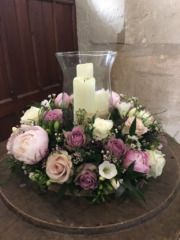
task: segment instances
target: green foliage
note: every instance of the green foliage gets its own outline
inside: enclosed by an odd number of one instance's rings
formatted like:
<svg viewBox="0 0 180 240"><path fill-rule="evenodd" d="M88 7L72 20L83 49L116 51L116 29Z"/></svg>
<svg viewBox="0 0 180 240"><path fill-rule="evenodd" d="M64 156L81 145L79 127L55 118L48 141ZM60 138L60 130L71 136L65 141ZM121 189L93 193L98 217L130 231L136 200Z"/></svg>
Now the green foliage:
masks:
<svg viewBox="0 0 180 240"><path fill-rule="evenodd" d="M136 129L136 118L135 118L130 128L129 135L131 136L135 135Z"/></svg>
<svg viewBox="0 0 180 240"><path fill-rule="evenodd" d="M112 112L111 110L110 120L111 120L115 123L117 123L121 118L121 117L117 108L113 108Z"/></svg>
<svg viewBox="0 0 180 240"><path fill-rule="evenodd" d="M11 171L11 173L15 173L16 174L21 178L23 179L24 177L24 170L22 169L23 165L23 162L19 161L14 158L14 156L11 156L11 157L7 159L8 165L8 167Z"/></svg>
<svg viewBox="0 0 180 240"><path fill-rule="evenodd" d="M59 190L57 194L57 198L61 198L65 193L67 190L69 186L67 184L63 184Z"/></svg>

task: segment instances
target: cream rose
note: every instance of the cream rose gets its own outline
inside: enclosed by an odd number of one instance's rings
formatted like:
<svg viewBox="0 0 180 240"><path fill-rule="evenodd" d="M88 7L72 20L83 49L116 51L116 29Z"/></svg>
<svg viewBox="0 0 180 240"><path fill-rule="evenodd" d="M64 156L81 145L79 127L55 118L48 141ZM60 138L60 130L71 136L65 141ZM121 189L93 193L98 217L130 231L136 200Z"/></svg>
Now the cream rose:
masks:
<svg viewBox="0 0 180 240"><path fill-rule="evenodd" d="M150 150L146 150L146 151L149 156L149 160L150 170L148 174L146 175L149 177L153 177L155 178L161 175L162 173L163 168L165 164L165 160L164 156L166 156L160 151L156 150L154 151Z"/></svg>
<svg viewBox="0 0 180 240"><path fill-rule="evenodd" d="M31 124L32 121L36 121L37 122L39 118L38 116L39 108L33 107L30 108L30 109L25 112L23 117L21 117L21 123L28 125L32 125Z"/></svg>
<svg viewBox="0 0 180 240"><path fill-rule="evenodd" d="M136 119L136 131L135 133L139 136L143 135L144 134L148 131L148 128L144 126L144 125L141 119L137 118ZM122 133L123 135L128 134L129 134L129 131L132 124L135 118L136 117L131 116L133 117L129 117L125 123L125 125L123 129L122 128Z"/></svg>
<svg viewBox="0 0 180 240"><path fill-rule="evenodd" d="M60 151L54 153L49 156L47 161L46 168L46 173L49 177L51 181L51 182L55 182L61 184L67 181L72 174L72 165L71 156L65 151Z"/></svg>
<svg viewBox="0 0 180 240"><path fill-rule="evenodd" d="M153 116L148 112L144 110L142 112L141 110L138 114L137 112L137 117L141 118L142 119L144 124L148 126L148 125L152 124L152 123L154 120Z"/></svg>
<svg viewBox="0 0 180 240"><path fill-rule="evenodd" d="M93 133L96 134L98 134L98 137L102 138L102 139L107 137L109 133L113 126L113 122L110 120L106 120L98 118L96 118L95 121L94 126L93 124L94 128L95 128Z"/></svg>
<svg viewBox="0 0 180 240"><path fill-rule="evenodd" d="M143 123L147 126L149 126L154 120L153 116L147 111L144 110L139 112L136 108L134 108L129 112L128 116L130 117L131 116L136 116L141 119L142 119Z"/></svg>

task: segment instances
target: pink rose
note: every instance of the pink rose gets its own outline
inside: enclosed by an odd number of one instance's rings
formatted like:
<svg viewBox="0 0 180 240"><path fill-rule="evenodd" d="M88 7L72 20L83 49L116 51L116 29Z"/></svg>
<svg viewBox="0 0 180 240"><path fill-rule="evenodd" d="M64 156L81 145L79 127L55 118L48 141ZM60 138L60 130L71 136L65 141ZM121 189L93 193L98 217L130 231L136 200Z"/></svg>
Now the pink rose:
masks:
<svg viewBox="0 0 180 240"><path fill-rule="evenodd" d="M49 121L54 121L52 120L57 121L62 121L62 117L63 113L61 109L53 109L55 110L51 110L48 112L44 112L43 115L45 116L44 120Z"/></svg>
<svg viewBox="0 0 180 240"><path fill-rule="evenodd" d="M93 189L97 188L98 183L97 179L97 171L96 173L97 167L95 165L91 164L84 164L80 166L78 170L80 170L80 171L77 175L74 181L75 181L75 185L79 185L84 189L86 190Z"/></svg>
<svg viewBox="0 0 180 240"><path fill-rule="evenodd" d="M135 161L137 162L135 162L134 171L135 171L143 173L148 173L149 171L149 157L147 153L142 151L139 151L132 150L128 151L125 155L123 160L123 164L121 165L127 169L130 164Z"/></svg>
<svg viewBox="0 0 180 240"><path fill-rule="evenodd" d="M22 161L26 164L32 165L35 164L44 158L46 154L46 152L48 148L48 143L49 141L47 132L42 128L38 126L36 126L32 127L23 125L21 129L22 131L15 137L10 138L9 141L8 146L10 146L9 150L14 156L17 160ZM23 132L23 129L25 129L25 132Z"/></svg>
<svg viewBox="0 0 180 240"><path fill-rule="evenodd" d="M65 151L60 151L54 153L49 156L46 165L46 173L49 177L51 181L52 182L56 182L61 184L67 181L69 178L73 173L72 169L71 171L72 165L71 156Z"/></svg>
<svg viewBox="0 0 180 240"><path fill-rule="evenodd" d="M85 135L82 127L80 126L76 126L78 127L74 127L72 131L73 132L65 132L65 136L67 143L69 146L74 148L79 147L85 144L86 140L86 136Z"/></svg>
<svg viewBox="0 0 180 240"><path fill-rule="evenodd" d="M148 128L144 126L144 125L141 119L137 118L136 119L136 131L135 133L139 136L140 136L144 134L148 131ZM123 135L128 134L129 134L129 131L132 124L135 118L136 117L133 116L129 117L125 123L125 125L123 129L122 128L122 133Z"/></svg>
<svg viewBox="0 0 180 240"><path fill-rule="evenodd" d="M106 147L106 149L110 151L111 153L112 154L117 156L120 157L126 153L127 152L127 148L123 141L121 139L111 138Z"/></svg>
<svg viewBox="0 0 180 240"><path fill-rule="evenodd" d="M71 100L70 96L66 93L62 93L58 95L55 100L55 104L59 105L58 106L67 108L71 102Z"/></svg>
<svg viewBox="0 0 180 240"><path fill-rule="evenodd" d="M112 103L115 108L116 106L117 105L115 104L120 103L120 95L115 92L112 91L111 94L112 92ZM109 95L109 103L111 106L111 96L109 90L107 90L107 91Z"/></svg>

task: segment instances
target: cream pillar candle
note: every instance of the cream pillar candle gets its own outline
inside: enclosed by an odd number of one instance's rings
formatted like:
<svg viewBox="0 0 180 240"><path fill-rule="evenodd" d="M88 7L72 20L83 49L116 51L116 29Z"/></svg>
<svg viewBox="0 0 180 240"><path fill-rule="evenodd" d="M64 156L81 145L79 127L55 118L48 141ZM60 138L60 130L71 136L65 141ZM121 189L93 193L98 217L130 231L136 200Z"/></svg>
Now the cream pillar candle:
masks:
<svg viewBox="0 0 180 240"><path fill-rule="evenodd" d="M88 78L82 77L75 77L73 83L74 101L74 112L78 111L80 109L78 108L85 109L87 113L95 113L95 88L96 82L94 78L86 79Z"/></svg>
<svg viewBox="0 0 180 240"><path fill-rule="evenodd" d="M77 65L76 69L77 71L77 77L92 78L94 77L93 72L93 64L91 63L87 63L85 64L81 64Z"/></svg>
<svg viewBox="0 0 180 240"><path fill-rule="evenodd" d="M109 96L107 92L105 90L104 92L95 94L95 110L99 112L102 111L108 111L109 107Z"/></svg>

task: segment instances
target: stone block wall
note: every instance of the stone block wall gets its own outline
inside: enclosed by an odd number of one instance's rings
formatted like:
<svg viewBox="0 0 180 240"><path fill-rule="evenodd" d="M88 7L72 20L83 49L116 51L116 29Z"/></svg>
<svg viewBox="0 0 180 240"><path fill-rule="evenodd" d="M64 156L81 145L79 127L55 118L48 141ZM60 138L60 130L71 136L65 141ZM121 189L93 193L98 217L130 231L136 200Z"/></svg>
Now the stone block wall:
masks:
<svg viewBox="0 0 180 240"><path fill-rule="evenodd" d="M124 27L124 0L76 0L77 18L78 43L79 51L88 50L101 50L114 49L118 48L118 43L124 43L125 34Z"/></svg>
<svg viewBox="0 0 180 240"><path fill-rule="evenodd" d="M180 143L180 60L180 29L179 24L180 20L180 1L176 0L153 0L149 1L145 0L126 0L125 5L125 45L119 52L113 70L113 88L127 95L138 97L141 103L147 105L152 113L158 113L166 111L156 116L163 119L163 124L166 131Z"/></svg>
<svg viewBox="0 0 180 240"><path fill-rule="evenodd" d="M125 11L124 8L124 0L76 0L77 8L77 16L78 36L79 50L104 50L111 49L119 51L112 72L112 86L115 91L130 96L134 96L138 97L141 104L147 105L149 110L153 113L160 113L157 117L162 118L165 130L180 143L180 50L180 0L125 0Z"/></svg>

